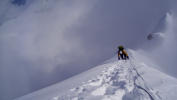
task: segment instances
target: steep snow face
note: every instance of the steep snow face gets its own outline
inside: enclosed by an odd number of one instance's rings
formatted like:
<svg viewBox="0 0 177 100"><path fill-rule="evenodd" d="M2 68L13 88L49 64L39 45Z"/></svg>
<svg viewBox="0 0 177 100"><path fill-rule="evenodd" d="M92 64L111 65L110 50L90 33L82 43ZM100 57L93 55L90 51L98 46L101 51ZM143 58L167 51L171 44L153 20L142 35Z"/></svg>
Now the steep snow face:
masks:
<svg viewBox="0 0 177 100"><path fill-rule="evenodd" d="M177 36L176 32L177 32L176 28L177 26L177 17L175 12L173 11L166 14L165 18L162 19L162 22L164 22L159 26L160 28L163 23L163 28L158 29L155 33L151 33L148 37L149 37L150 41L146 41L148 42L142 46L146 47L145 50L148 56L161 66L161 69L165 72L175 77L177 77L177 66L176 68L177 62L176 63L177 56L176 52L177 48L177 39L176 41ZM150 47L153 46L153 48Z"/></svg>
<svg viewBox="0 0 177 100"><path fill-rule="evenodd" d="M140 53L130 50L129 55L130 53L131 57L130 60L122 61L117 61L117 59L115 58L111 58L113 59L108 62L103 64L88 71L74 77L61 83L55 85L36 92L17 99L15 100L30 100L34 99L39 100L173 100L177 98L176 94L177 90L177 79L167 75L161 72L154 68L156 65L151 62L147 62L149 60L141 61L148 58L144 57L142 53Z"/></svg>
<svg viewBox="0 0 177 100"><path fill-rule="evenodd" d="M83 71L99 63L112 56L114 51L113 48L121 43L133 47L137 44L141 43L144 35L151 30L159 18L165 14L167 10L167 0L132 0L134 1L126 0L110 0L112 1L104 0L0 0L0 56L0 99L10 99L41 88L65 79Z"/></svg>

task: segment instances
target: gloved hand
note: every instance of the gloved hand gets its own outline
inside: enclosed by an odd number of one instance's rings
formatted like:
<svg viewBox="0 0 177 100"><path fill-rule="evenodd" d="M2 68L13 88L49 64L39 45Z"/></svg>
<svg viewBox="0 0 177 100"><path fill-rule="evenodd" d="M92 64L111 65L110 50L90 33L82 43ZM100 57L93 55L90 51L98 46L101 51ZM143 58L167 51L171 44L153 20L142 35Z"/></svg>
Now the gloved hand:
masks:
<svg viewBox="0 0 177 100"><path fill-rule="evenodd" d="M127 56L127 59L129 59L129 56Z"/></svg>

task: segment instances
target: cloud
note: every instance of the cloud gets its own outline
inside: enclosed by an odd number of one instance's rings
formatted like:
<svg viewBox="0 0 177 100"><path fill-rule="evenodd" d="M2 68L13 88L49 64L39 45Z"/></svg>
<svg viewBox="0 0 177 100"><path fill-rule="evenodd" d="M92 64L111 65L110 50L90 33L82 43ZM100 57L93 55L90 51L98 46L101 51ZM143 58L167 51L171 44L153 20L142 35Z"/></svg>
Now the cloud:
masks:
<svg viewBox="0 0 177 100"><path fill-rule="evenodd" d="M154 0L146 1L139 0L133 1L123 0L125 1L89 0L77 0L73 1L59 0L34 0L25 9L20 8L24 10L16 15L19 15L7 20L3 20L3 23L0 27L0 43L1 47L0 51L1 55L0 62L1 62L0 71L0 77L1 83L0 88L0 99L13 98L33 91L57 82L65 79L101 63L107 59L113 56L116 51L114 48L121 44L125 45L126 47L135 48L141 45L146 34L150 32L164 13L166 13L166 2L161 0L155 1ZM17 94L16 92L17 88L21 88ZM12 14L8 13L9 17Z"/></svg>
<svg viewBox="0 0 177 100"><path fill-rule="evenodd" d="M74 25L78 23L78 19L80 18L91 9L91 4L87 1L83 1L79 0L71 2L61 1L47 1L43 4L43 0L34 2L33 5L29 6L25 11L26 12L21 13L19 17L9 20L5 22L1 25L0 29L1 59L0 57L1 65L0 70L2 74L0 78L1 82L1 87L4 87L1 90L1 99L13 98L28 92L32 90L38 89L44 86L44 84L49 84L53 83L49 81L51 77L49 75L53 72L55 72L55 68L65 64L71 63L76 59L83 56L85 54L82 48L82 44L77 36L70 37L66 34L69 34L67 30ZM24 88L20 90L22 92L14 93L17 89L12 87L13 86ZM45 82L41 84L40 80ZM63 76L59 76L61 80Z"/></svg>
<svg viewBox="0 0 177 100"><path fill-rule="evenodd" d="M159 35L153 39L147 42L146 46L150 48L147 50L148 49L144 50L147 52L147 56L150 56L155 62L161 66L161 70L175 77L177 77L176 70L177 70L176 65L177 64L175 60L177 59L177 55L176 52L177 48L176 44L177 42L176 37L177 39L176 31L177 23L176 25L177 19L177 17L174 12L168 12L166 15L165 20L164 18L165 23L165 27L162 29L152 34L158 34L160 33L162 35ZM161 42L155 45L154 45L156 41ZM153 45L153 49L152 47Z"/></svg>

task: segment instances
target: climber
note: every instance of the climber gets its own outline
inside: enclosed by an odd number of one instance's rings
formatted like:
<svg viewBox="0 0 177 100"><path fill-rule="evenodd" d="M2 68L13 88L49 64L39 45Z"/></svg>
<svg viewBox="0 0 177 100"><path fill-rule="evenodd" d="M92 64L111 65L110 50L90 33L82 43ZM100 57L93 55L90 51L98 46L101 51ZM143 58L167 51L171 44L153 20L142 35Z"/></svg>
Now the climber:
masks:
<svg viewBox="0 0 177 100"><path fill-rule="evenodd" d="M124 60L129 59L129 57L127 53L122 45L118 46L118 53L117 51L118 55L118 60L123 59Z"/></svg>

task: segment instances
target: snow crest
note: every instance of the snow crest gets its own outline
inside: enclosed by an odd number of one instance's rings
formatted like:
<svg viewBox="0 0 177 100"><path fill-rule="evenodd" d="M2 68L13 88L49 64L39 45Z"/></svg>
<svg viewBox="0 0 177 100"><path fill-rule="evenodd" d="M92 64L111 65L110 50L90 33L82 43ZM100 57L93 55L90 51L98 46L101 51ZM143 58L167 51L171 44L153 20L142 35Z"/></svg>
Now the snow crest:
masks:
<svg viewBox="0 0 177 100"><path fill-rule="evenodd" d="M139 73L136 68L137 67L133 60L126 60L124 61L117 61L109 63L99 75L88 81L84 83L80 86L70 89L70 93L60 96L52 98L52 100L160 100L160 98L153 90L153 89L148 86L141 75L144 73Z"/></svg>

